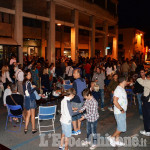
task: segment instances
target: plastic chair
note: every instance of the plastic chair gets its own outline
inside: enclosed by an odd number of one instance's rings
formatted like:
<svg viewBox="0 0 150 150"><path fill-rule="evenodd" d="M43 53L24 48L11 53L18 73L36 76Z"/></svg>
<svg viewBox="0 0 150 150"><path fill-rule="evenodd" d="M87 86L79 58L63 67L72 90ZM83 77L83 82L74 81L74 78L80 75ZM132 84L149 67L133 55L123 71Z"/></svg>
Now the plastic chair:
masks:
<svg viewBox="0 0 150 150"><path fill-rule="evenodd" d="M73 87L72 85L63 85L65 91L66 90L67 90Z"/></svg>
<svg viewBox="0 0 150 150"><path fill-rule="evenodd" d="M131 89L126 89L127 94L127 98L131 100L130 106L131 104L132 106L133 94L133 90Z"/></svg>
<svg viewBox="0 0 150 150"><path fill-rule="evenodd" d="M70 85L71 81L70 83L70 80L65 80L65 84L67 85Z"/></svg>
<svg viewBox="0 0 150 150"><path fill-rule="evenodd" d="M39 106L38 122L39 130L40 135L42 132L49 132L54 131L55 134L55 129L54 125L56 112L56 107L58 106L55 105L53 106L45 106L47 107L43 106ZM43 120L52 120L52 124L51 124L47 126L41 126L40 121ZM40 129L46 127L44 128L48 127L52 127L54 129L51 130L43 131Z"/></svg>
<svg viewBox="0 0 150 150"><path fill-rule="evenodd" d="M23 117L21 113L21 115L17 115L17 116L12 114L10 111L12 110L16 110L16 111L21 109L22 111L22 109L21 105L7 105L8 109L8 113L6 122L5 131L7 129L8 119L9 117L14 118L20 118L21 120L20 124L18 125L20 126L19 131L21 130L22 123L22 119ZM16 131L15 131L7 130L13 132L18 132ZM13 118L12 121L13 123Z"/></svg>

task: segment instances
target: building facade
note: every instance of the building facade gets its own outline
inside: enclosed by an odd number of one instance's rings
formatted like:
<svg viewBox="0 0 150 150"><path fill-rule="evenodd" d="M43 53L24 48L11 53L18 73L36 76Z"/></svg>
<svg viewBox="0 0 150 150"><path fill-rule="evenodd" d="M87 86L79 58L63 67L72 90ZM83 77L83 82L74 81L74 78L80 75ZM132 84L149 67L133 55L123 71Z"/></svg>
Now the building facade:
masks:
<svg viewBox="0 0 150 150"><path fill-rule="evenodd" d="M81 55L86 57L103 56L108 54L113 58L117 59L118 55L118 23L117 10L118 0L75 0L4 0L6 1L0 0L0 54L3 61L8 60L11 54L14 53L18 56L19 63L23 63L23 55L27 55L41 56L48 59L51 62L55 62L55 58L64 55L71 57L74 61L78 61L78 56Z"/></svg>
<svg viewBox="0 0 150 150"><path fill-rule="evenodd" d="M140 56L144 57L145 53L144 42L144 32L134 28L125 28L123 29L119 29L118 42L118 56L119 58L124 57L126 60L126 58L131 59L135 57L140 57Z"/></svg>

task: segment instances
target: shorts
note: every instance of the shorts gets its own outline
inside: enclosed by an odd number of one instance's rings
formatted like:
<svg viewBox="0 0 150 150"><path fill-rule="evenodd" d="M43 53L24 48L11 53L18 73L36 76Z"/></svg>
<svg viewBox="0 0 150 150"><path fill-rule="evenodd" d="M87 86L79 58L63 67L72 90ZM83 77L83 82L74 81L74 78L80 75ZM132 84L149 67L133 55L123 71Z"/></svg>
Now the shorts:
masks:
<svg viewBox="0 0 150 150"><path fill-rule="evenodd" d="M67 137L71 137L72 133L72 124L65 124L61 122L62 130L62 134L66 135L64 136Z"/></svg>
<svg viewBox="0 0 150 150"><path fill-rule="evenodd" d="M71 102L72 107L77 108L78 108L79 111L80 109L83 105L83 103L79 103ZM72 116L72 121L75 121L80 119L83 114L82 113L74 116Z"/></svg>
<svg viewBox="0 0 150 150"><path fill-rule="evenodd" d="M126 130L126 113L123 113L119 114L115 114L114 113L117 124L117 130L121 132L125 132Z"/></svg>

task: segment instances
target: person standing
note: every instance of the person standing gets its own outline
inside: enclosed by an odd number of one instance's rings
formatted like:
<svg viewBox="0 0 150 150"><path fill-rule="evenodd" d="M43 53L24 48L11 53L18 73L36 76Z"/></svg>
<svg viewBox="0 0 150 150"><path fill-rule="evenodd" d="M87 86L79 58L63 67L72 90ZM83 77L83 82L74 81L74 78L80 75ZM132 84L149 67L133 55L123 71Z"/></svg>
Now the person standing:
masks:
<svg viewBox="0 0 150 150"><path fill-rule="evenodd" d="M96 71L93 76L92 81L95 81L97 85L98 85L100 89L100 93L101 105L101 110L104 111L105 111L104 106L104 86L105 74L103 70L104 69L99 68L98 66L96 69Z"/></svg>
<svg viewBox="0 0 150 150"><path fill-rule="evenodd" d="M113 78L110 82L108 86L108 90L110 93L110 100L111 98L110 102L110 106L107 108L111 111L113 111L113 106L112 108L113 104L113 99L114 91L118 85L119 84L118 81L118 76L119 75L115 74L114 73Z"/></svg>
<svg viewBox="0 0 150 150"><path fill-rule="evenodd" d="M82 106L84 102L82 94L83 91L86 87L86 83L84 79L82 78L81 77L81 70L79 69L75 69L73 73L73 76L75 80L74 79L73 86L74 90L75 88L76 94L76 95L74 99L72 99L72 102L76 103L75 107L78 107L79 110ZM81 118L81 114L77 114L79 115L73 116L72 121L73 126L74 130L72 134L75 135L81 134L81 129L80 131L81 126L81 122L78 120Z"/></svg>
<svg viewBox="0 0 150 150"><path fill-rule="evenodd" d="M140 133L146 136L150 136L150 73L149 71L146 75L146 79L144 80L141 78L137 79L137 82L143 86L144 88L144 93L142 98L143 104L143 117L144 127L144 131L140 131Z"/></svg>
<svg viewBox="0 0 150 150"><path fill-rule="evenodd" d="M28 130L28 126L30 118L31 117L32 128L32 132L33 134L37 132L37 129L35 129L35 116L36 100L35 102L36 98L34 93L36 86L34 85L32 85L31 80L31 74L30 70L27 70L25 73L24 77L23 86L24 95L25 99L24 106L27 111L26 112L25 126L24 133L26 134Z"/></svg>
<svg viewBox="0 0 150 150"><path fill-rule="evenodd" d="M22 95L24 95L23 90L23 84L24 76L24 72L22 71L23 67L22 64L19 64L18 67L17 72L16 70L15 77L17 82L17 86L18 92Z"/></svg>
<svg viewBox="0 0 150 150"><path fill-rule="evenodd" d="M84 67L86 75L86 77L90 83L91 79L91 66L89 61L87 61L86 65Z"/></svg>
<svg viewBox="0 0 150 150"><path fill-rule="evenodd" d="M128 77L128 73L130 68L126 60L122 65L121 67L121 71L123 75L123 76Z"/></svg>
<svg viewBox="0 0 150 150"><path fill-rule="evenodd" d="M77 114L80 112L73 112L72 107L70 100L73 99L76 94L76 93L75 89L72 88L66 91L66 96L64 96L64 98L61 102L61 116L60 120L62 128L62 132L61 143L59 149L60 150L68 150L69 138L71 137L72 133L72 126L71 122L72 120L72 116ZM65 142L65 148L63 147L64 145L64 140Z"/></svg>
<svg viewBox="0 0 150 150"><path fill-rule="evenodd" d="M140 119L143 119L142 106L142 98L141 100L142 96L142 95L144 91L144 87L141 85L136 81L134 87L133 92L136 94L138 102L139 109ZM141 79L145 80L146 78L145 74L145 70L143 68L140 72L140 75Z"/></svg>
<svg viewBox="0 0 150 150"><path fill-rule="evenodd" d="M114 101L114 114L117 124L117 128L113 135L108 137L107 138L110 143L112 147L119 146L124 146L125 144L123 142L119 141L119 137L122 132L126 132L126 114L128 101L127 100L127 94L125 90L125 86L127 85L127 82L125 77L120 77L119 79L119 83L120 83L117 87L114 92L113 103Z"/></svg>
<svg viewBox="0 0 150 150"><path fill-rule="evenodd" d="M10 82L13 82L11 78L10 77L9 71L9 67L6 65L2 67L2 82L4 87L4 91L7 87L8 80Z"/></svg>
<svg viewBox="0 0 150 150"><path fill-rule="evenodd" d="M98 109L98 103L94 98L92 95L92 91L91 93L90 89L86 89L83 91L83 95L86 100L83 107L78 111L81 113L85 110L86 110L86 112L82 117L80 120L81 121L85 119L87 119L87 141L84 141L82 144L82 146L86 146L87 145L92 144L90 148L91 149L95 149L97 146L97 124L99 116ZM93 141L91 144L91 136L93 136Z"/></svg>

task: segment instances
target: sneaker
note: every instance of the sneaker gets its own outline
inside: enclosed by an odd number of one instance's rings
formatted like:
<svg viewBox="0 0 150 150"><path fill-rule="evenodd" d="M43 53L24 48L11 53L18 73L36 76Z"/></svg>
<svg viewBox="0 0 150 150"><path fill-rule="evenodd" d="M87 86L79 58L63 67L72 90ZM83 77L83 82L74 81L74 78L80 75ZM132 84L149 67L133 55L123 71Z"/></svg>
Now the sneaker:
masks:
<svg viewBox="0 0 150 150"><path fill-rule="evenodd" d="M144 129L144 131L140 131L141 134L146 136L150 136L150 132L146 132Z"/></svg>
<svg viewBox="0 0 150 150"><path fill-rule="evenodd" d="M98 146L93 144L90 148L90 150L93 150Z"/></svg>
<svg viewBox="0 0 150 150"><path fill-rule="evenodd" d="M108 135L107 139L110 143L110 140L111 136L109 136Z"/></svg>
<svg viewBox="0 0 150 150"><path fill-rule="evenodd" d="M101 108L101 111L105 111L105 109L103 108Z"/></svg>
<svg viewBox="0 0 150 150"><path fill-rule="evenodd" d="M78 131L72 131L72 135L78 135Z"/></svg>
<svg viewBox="0 0 150 150"><path fill-rule="evenodd" d="M116 145L115 141L111 142L110 141L110 145L113 147L116 147Z"/></svg>
<svg viewBox="0 0 150 150"><path fill-rule="evenodd" d="M110 143L111 146L114 147L116 146L115 139L116 138L112 138L110 135L108 138L107 136L107 139Z"/></svg>
<svg viewBox="0 0 150 150"><path fill-rule="evenodd" d="M113 108L112 107L108 107L108 110L112 112L113 112Z"/></svg>
<svg viewBox="0 0 150 150"><path fill-rule="evenodd" d="M63 147L59 147L59 150L64 150L64 148Z"/></svg>
<svg viewBox="0 0 150 150"><path fill-rule="evenodd" d="M91 144L91 142L85 141L83 141L82 144L82 146L86 146Z"/></svg>
<svg viewBox="0 0 150 150"><path fill-rule="evenodd" d="M77 131L79 136L81 134L81 130L80 130Z"/></svg>
<svg viewBox="0 0 150 150"><path fill-rule="evenodd" d="M143 116L141 115L140 114L140 119L143 120Z"/></svg>
<svg viewBox="0 0 150 150"><path fill-rule="evenodd" d="M126 146L124 145L126 144L120 141L116 141L115 144L120 147L122 146Z"/></svg>

